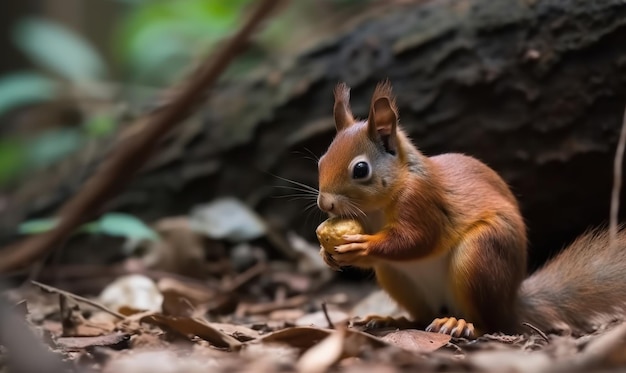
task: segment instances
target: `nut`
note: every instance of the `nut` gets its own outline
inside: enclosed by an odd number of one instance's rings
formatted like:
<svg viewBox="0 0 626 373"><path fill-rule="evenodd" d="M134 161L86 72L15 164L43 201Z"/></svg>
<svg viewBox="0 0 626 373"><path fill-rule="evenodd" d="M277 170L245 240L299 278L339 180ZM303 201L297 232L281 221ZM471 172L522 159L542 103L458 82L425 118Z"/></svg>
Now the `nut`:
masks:
<svg viewBox="0 0 626 373"><path fill-rule="evenodd" d="M339 245L346 243L342 238L343 235L350 234L364 234L365 231L362 225L358 220L347 218L334 217L326 220L319 225L316 230L317 237L324 250L330 254L334 254L334 248Z"/></svg>

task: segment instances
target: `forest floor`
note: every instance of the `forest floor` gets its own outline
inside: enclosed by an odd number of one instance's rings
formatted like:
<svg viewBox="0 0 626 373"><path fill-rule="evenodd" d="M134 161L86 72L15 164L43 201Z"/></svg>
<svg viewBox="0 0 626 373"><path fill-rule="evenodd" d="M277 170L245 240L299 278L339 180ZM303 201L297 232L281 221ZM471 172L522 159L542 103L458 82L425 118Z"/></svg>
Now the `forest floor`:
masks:
<svg viewBox="0 0 626 373"><path fill-rule="evenodd" d="M347 326L352 317L371 313L384 315L397 314L396 305L369 279L348 281L325 267L318 255L316 244L292 235L290 246L297 248L292 261L279 257L269 258L261 243L244 243L228 248L217 240L203 240L190 229L186 217L164 219L157 225L164 240L153 243L142 252L105 266L90 264L57 264L29 273L40 281L28 281L4 292L6 303L2 312L0 332L0 371L100 372L230 372L421 371L425 372L458 371L497 371L532 372L553 371L584 372L609 369L626 364L626 324L610 323L593 334L579 337L551 335L529 328L528 335L485 335L474 341L416 330L377 329L371 330Z"/></svg>

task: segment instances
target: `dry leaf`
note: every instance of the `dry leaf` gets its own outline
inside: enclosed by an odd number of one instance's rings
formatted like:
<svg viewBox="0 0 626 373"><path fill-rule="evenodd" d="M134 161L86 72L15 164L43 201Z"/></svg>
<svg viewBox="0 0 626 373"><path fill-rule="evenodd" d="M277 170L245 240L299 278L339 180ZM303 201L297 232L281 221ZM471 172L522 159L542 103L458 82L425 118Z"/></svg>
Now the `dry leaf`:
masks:
<svg viewBox="0 0 626 373"><path fill-rule="evenodd" d="M197 306L208 302L215 298L218 294L217 290L198 284L194 284L167 277L159 280L156 287L163 293L169 292L170 293L174 293L183 296L189 300L193 306Z"/></svg>
<svg viewBox="0 0 626 373"><path fill-rule="evenodd" d="M122 276L107 286L101 293L99 297L101 303L111 309L116 311L120 308L125 306L133 309L137 309L149 311L160 312L163 298L155 283L149 278L142 275L134 274L132 275Z"/></svg>
<svg viewBox="0 0 626 373"><path fill-rule="evenodd" d="M344 328L332 333L319 343L308 350L301 356L296 365L299 371L305 373L317 373L326 372L329 368L340 360L344 353L344 346L346 338L346 331Z"/></svg>
<svg viewBox="0 0 626 373"><path fill-rule="evenodd" d="M255 212L242 202L234 198L228 197L224 197L215 200L210 203L196 206L192 209L190 220L191 229L196 232L202 233L208 237L216 239L225 239L234 242L242 242L252 240L265 235L267 229L264 221Z"/></svg>
<svg viewBox="0 0 626 373"><path fill-rule="evenodd" d="M94 337L109 333L113 331L115 327L114 323L110 321L96 322L92 322L85 319L82 315L79 306L63 294L59 294L60 311L62 320L62 336L67 337Z"/></svg>
<svg viewBox="0 0 626 373"><path fill-rule="evenodd" d="M304 310L297 308L291 309L284 309L273 311L268 314L268 319L274 321L280 321L293 322L297 320L304 315ZM303 324L302 326L311 326L313 325ZM326 325L319 325L322 326L328 326Z"/></svg>
<svg viewBox="0 0 626 373"><path fill-rule="evenodd" d="M387 333L383 336L380 336L380 339L390 344L410 351L421 352L429 352L434 351L446 345L450 341L451 337L445 334L428 332L417 330L408 329L406 330L398 330Z"/></svg>
<svg viewBox="0 0 626 373"><path fill-rule="evenodd" d="M210 326L237 339L238 340L243 342L253 340L259 337L260 333L257 331L249 328L242 325L221 323L210 323Z"/></svg>
<svg viewBox="0 0 626 373"><path fill-rule="evenodd" d="M111 360L103 369L102 373L119 373L123 372L146 373L175 373L179 372L190 373L202 373L214 371L218 366L216 359L210 359L193 356L188 356L182 358L170 350L155 351L139 351L132 354L123 355Z"/></svg>
<svg viewBox="0 0 626 373"><path fill-rule="evenodd" d="M196 310L189 300L184 296L178 293L169 291L166 291L162 293L163 295L163 299L162 310L165 315L178 316L183 316L190 317L194 316Z"/></svg>
<svg viewBox="0 0 626 373"><path fill-rule="evenodd" d="M325 315L323 311L319 311L302 316L294 323L299 326L310 326L325 327L329 327L328 322ZM347 313L337 310L328 310L328 315L333 325L335 326L346 323L350 317Z"/></svg>
<svg viewBox="0 0 626 373"><path fill-rule="evenodd" d="M200 319L188 317L181 317L167 316L160 314L153 314L141 318L140 322L155 325L165 329L174 331L185 336L196 336L205 340L217 347L232 349L237 349L241 346L241 342L234 338L212 327L206 322Z"/></svg>
<svg viewBox="0 0 626 373"><path fill-rule="evenodd" d="M306 350L315 345L328 336L333 331L323 329L308 327L291 327L267 334L258 340L264 343L283 343L301 350Z"/></svg>
<svg viewBox="0 0 626 373"><path fill-rule="evenodd" d="M76 351L95 346L110 347L118 349L127 347L130 339L130 334L116 332L114 333L92 337L61 337L56 339L55 343L57 346L65 351Z"/></svg>

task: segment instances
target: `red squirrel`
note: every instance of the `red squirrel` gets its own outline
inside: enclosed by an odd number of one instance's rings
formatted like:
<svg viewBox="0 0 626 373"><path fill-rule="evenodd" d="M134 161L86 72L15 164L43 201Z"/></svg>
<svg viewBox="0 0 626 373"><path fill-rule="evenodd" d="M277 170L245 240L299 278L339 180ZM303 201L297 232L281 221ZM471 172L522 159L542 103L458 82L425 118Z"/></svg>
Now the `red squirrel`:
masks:
<svg viewBox="0 0 626 373"><path fill-rule="evenodd" d="M527 251L527 233L517 200L504 180L493 170L477 159L461 154L424 155L414 146L398 123L398 112L390 82L379 83L373 95L367 120L355 120L349 105L350 88L341 82L335 89L334 116L337 133L325 154L319 160L319 182L318 207L332 217L341 216L357 218L366 228L367 234L344 235L342 244L335 247L334 253L320 252L328 264L373 269L379 284L412 318L404 320L430 331L471 338L490 332L525 333L522 323L527 322L542 330L581 333L591 331L597 322L608 321L626 310L626 233L619 231L616 245L609 245L608 232L601 230L592 231L582 236L546 265L526 279ZM371 325L396 325L403 320L380 316L367 316L360 323Z"/></svg>

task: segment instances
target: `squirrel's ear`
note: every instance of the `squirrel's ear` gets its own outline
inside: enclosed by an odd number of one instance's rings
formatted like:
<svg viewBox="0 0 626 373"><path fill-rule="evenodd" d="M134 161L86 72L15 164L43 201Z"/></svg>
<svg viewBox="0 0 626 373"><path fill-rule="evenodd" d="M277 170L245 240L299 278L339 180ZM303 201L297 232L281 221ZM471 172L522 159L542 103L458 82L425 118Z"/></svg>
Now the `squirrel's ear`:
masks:
<svg viewBox="0 0 626 373"><path fill-rule="evenodd" d="M374 93L372 99L368 121L368 134L373 141L381 140L387 152L393 154L397 154L397 129L398 113L390 82L386 81L378 84Z"/></svg>
<svg viewBox="0 0 626 373"><path fill-rule="evenodd" d="M334 105L334 117L336 128L338 132L346 128L347 128L355 122L353 115L351 111L349 102L350 98L350 88L344 83L339 83L336 87L334 91L334 96L335 100Z"/></svg>

